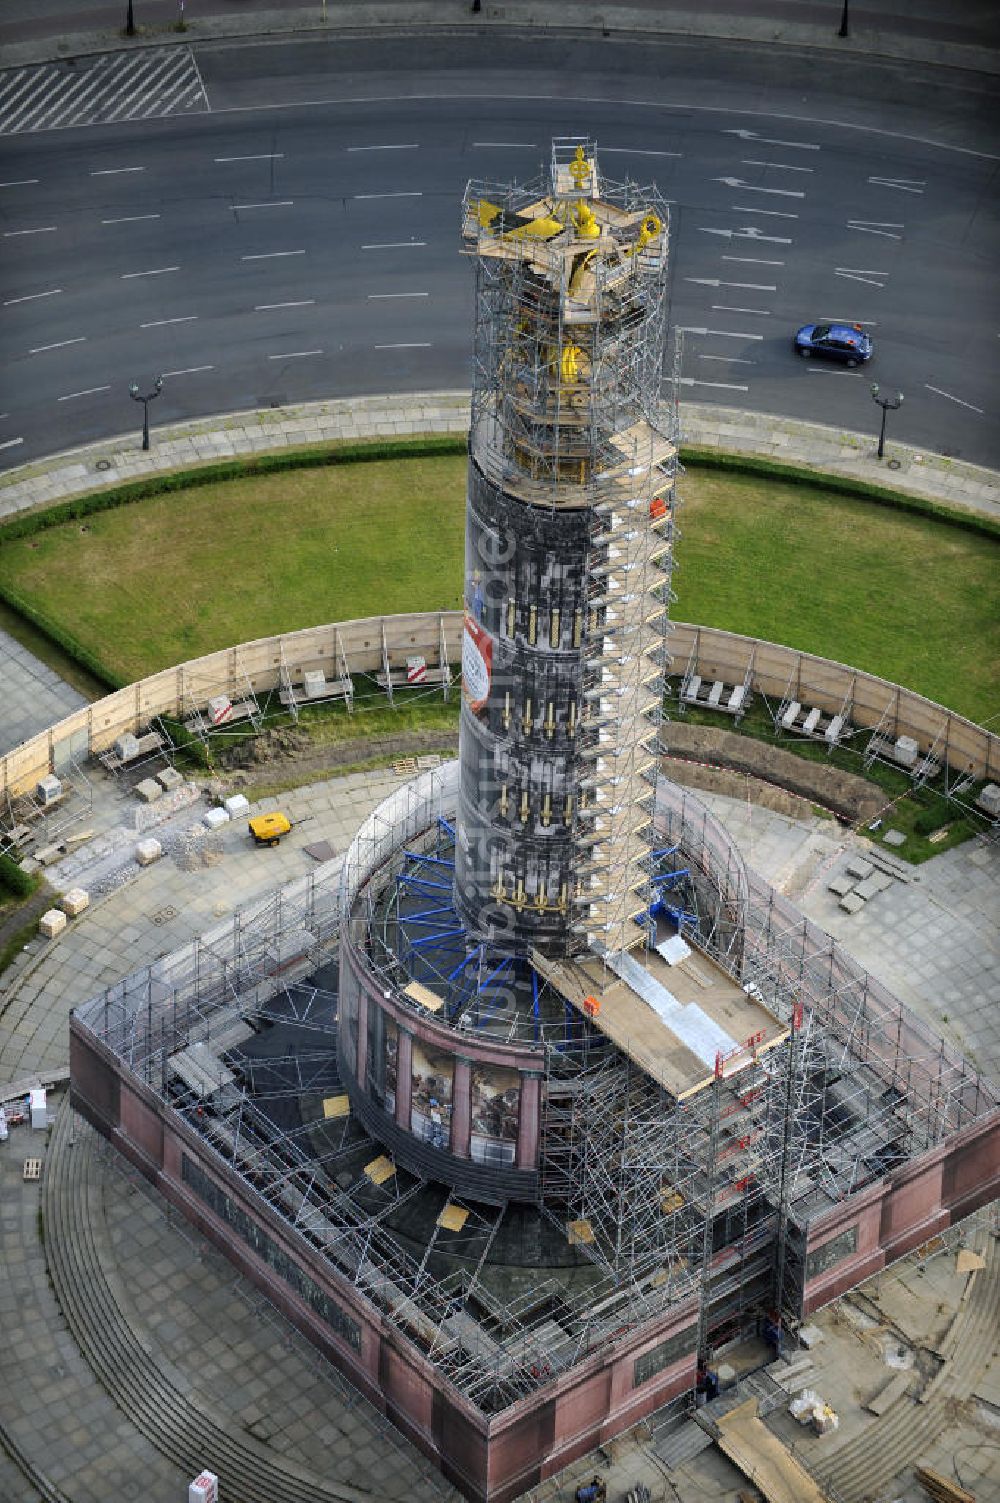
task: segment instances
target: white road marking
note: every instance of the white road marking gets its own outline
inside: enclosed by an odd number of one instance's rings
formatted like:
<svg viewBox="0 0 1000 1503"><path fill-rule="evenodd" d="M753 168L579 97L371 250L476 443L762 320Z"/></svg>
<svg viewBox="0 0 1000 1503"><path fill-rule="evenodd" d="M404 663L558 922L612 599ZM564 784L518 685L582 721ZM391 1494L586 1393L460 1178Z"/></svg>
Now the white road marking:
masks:
<svg viewBox="0 0 1000 1503"><path fill-rule="evenodd" d="M146 329L196 320L199 315L187 315L140 323L140 329Z"/></svg>
<svg viewBox="0 0 1000 1503"><path fill-rule="evenodd" d="M245 161L253 161L283 159L285 154L283 153L267 153L252 155L218 157L214 158L215 163L229 163Z"/></svg>
<svg viewBox="0 0 1000 1503"><path fill-rule="evenodd" d="M711 305L712 311L732 311L743 314L747 314L761 316L771 316L771 310L767 310L726 305Z"/></svg>
<svg viewBox="0 0 1000 1503"><path fill-rule="evenodd" d="M170 273L179 271L179 266L170 266L168 267L152 269L138 272L122 274L121 279L133 279L146 276L150 276Z"/></svg>
<svg viewBox="0 0 1000 1503"><path fill-rule="evenodd" d="M869 176L867 182L872 185L882 186L918 195L923 194L926 184L926 180L914 180L899 178L892 178L877 176Z"/></svg>
<svg viewBox="0 0 1000 1503"><path fill-rule="evenodd" d="M493 149L537 149L536 143L510 142L497 142L475 141L471 144L474 148Z"/></svg>
<svg viewBox="0 0 1000 1503"><path fill-rule="evenodd" d="M350 153L369 151L389 151L419 149L419 143L403 143L401 144L371 145L350 146L345 149Z"/></svg>
<svg viewBox="0 0 1000 1503"><path fill-rule="evenodd" d="M849 279L879 288L883 288L889 273L870 270L843 268L835 268L835 275L845 279Z"/></svg>
<svg viewBox="0 0 1000 1503"><path fill-rule="evenodd" d="M404 190L402 191L362 194L356 194L352 196L356 200L370 200L387 199L407 197L423 196L422 191L418 190Z"/></svg>
<svg viewBox="0 0 1000 1503"><path fill-rule="evenodd" d="M6 300L2 306L10 306L24 302L43 298L61 293L63 289L52 289L47 291L29 295L22 296Z"/></svg>
<svg viewBox="0 0 1000 1503"><path fill-rule="evenodd" d="M816 322L825 322L833 324L839 324L851 327L857 326L873 328L878 326L877 321L869 321L859 320L855 318L846 318L841 316L824 315L820 314Z"/></svg>
<svg viewBox="0 0 1000 1503"><path fill-rule="evenodd" d="M141 173L147 169L143 166L131 166L112 169L91 170L89 175L94 177L135 173Z"/></svg>
<svg viewBox="0 0 1000 1503"><path fill-rule="evenodd" d="M57 398L57 402L63 402L110 390L111 385L103 385L92 388L85 389L61 396Z"/></svg>
<svg viewBox="0 0 1000 1503"><path fill-rule="evenodd" d="M72 339L55 343L47 346L31 348L28 353L32 355L49 351L69 346L82 342L86 342L86 336L81 336Z"/></svg>
<svg viewBox="0 0 1000 1503"><path fill-rule="evenodd" d="M279 354L274 354L267 357L270 360L279 360L295 358L303 358L313 356L321 356L324 352L318 348L313 350L290 352L286 352Z"/></svg>
<svg viewBox="0 0 1000 1503"><path fill-rule="evenodd" d="M429 292L420 291L418 292L402 292L386 294L368 294L368 300L382 300L416 298L424 298L429 297Z"/></svg>
<svg viewBox="0 0 1000 1503"><path fill-rule="evenodd" d="M978 407L940 389L925 383L926 389L978 414L983 416L983 409Z"/></svg>
<svg viewBox="0 0 1000 1503"><path fill-rule="evenodd" d="M23 437L17 437L6 441L0 442L0 450L10 448L19 445L23 443Z"/></svg>
<svg viewBox="0 0 1000 1503"><path fill-rule="evenodd" d="M725 128L722 133L734 135L744 140L752 140L757 141L761 144L770 144L797 149L803 149L820 150L819 144L792 141L776 140L760 136L757 132L744 128Z"/></svg>
<svg viewBox="0 0 1000 1503"><path fill-rule="evenodd" d="M425 247L428 242L416 241L408 241L406 242L396 242L376 243L362 244L361 250L377 250L395 248Z"/></svg>
<svg viewBox="0 0 1000 1503"><path fill-rule="evenodd" d="M807 373L848 377L854 379L861 379L864 373L860 371L853 371L837 369L825 366L818 366L810 364L807 368Z"/></svg>
<svg viewBox="0 0 1000 1503"><path fill-rule="evenodd" d="M146 214L120 217L116 218L104 219L100 221L102 225L109 225L150 220L157 220L162 216L158 213Z"/></svg>
<svg viewBox="0 0 1000 1503"><path fill-rule="evenodd" d="M730 188L740 188L746 191L755 191L771 195L791 197L802 199L806 196L804 191L762 187L750 184L745 180L730 176L724 176L712 179L723 184Z"/></svg>
<svg viewBox="0 0 1000 1503"><path fill-rule="evenodd" d="M271 304L259 305L255 305L254 311L269 311L278 309L307 306L311 306L315 304L315 300L302 300L298 301L288 301Z"/></svg>
<svg viewBox="0 0 1000 1503"><path fill-rule="evenodd" d="M749 213L763 215L769 217L780 217L788 219L797 219L800 217L797 213L785 211L777 211L764 209L751 206L734 205L731 206L734 212Z"/></svg>
<svg viewBox="0 0 1000 1503"><path fill-rule="evenodd" d="M689 377L680 377L680 384L693 387L697 386L716 389L734 390L744 392L748 391L749 387L744 384L702 381Z"/></svg>
<svg viewBox="0 0 1000 1503"><path fill-rule="evenodd" d="M773 260L758 258L736 256L724 254L719 258L724 261L747 264L758 264L772 266L785 266L784 260Z"/></svg>
<svg viewBox="0 0 1000 1503"><path fill-rule="evenodd" d="M904 224L897 224L889 222L874 222L851 220L847 222L847 228L880 236L898 241L902 239L901 235L892 231L904 229Z"/></svg>
<svg viewBox="0 0 1000 1503"><path fill-rule="evenodd" d="M737 331L723 331L704 327L686 326L680 326L680 331L703 336L729 337L749 340L762 341L764 336L760 334Z"/></svg>
<svg viewBox="0 0 1000 1503"><path fill-rule="evenodd" d="M304 249L290 251L280 251L269 253L260 253L245 255L241 257L241 261L254 261L264 259L270 259L301 255L306 253Z"/></svg>
<svg viewBox="0 0 1000 1503"><path fill-rule="evenodd" d="M8 232L4 232L4 238L11 238L41 233L54 232L58 228L55 226L48 226Z"/></svg>
<svg viewBox="0 0 1000 1503"><path fill-rule="evenodd" d="M754 360L744 357L739 357L725 356L713 354L699 354L698 359L727 363L758 364Z"/></svg>
<svg viewBox="0 0 1000 1503"><path fill-rule="evenodd" d="M232 204L232 210L238 211L288 206L292 206L294 201L288 200L283 201L276 201L241 204Z"/></svg>
<svg viewBox="0 0 1000 1503"><path fill-rule="evenodd" d="M766 161L757 159L742 159L743 165L754 165L754 166L807 173L813 173L815 169L808 167L783 163Z"/></svg>
<svg viewBox="0 0 1000 1503"><path fill-rule="evenodd" d="M373 348L377 350L407 349L418 348L430 348L433 346L429 343L417 342L411 343L381 344L376 344Z"/></svg>
<svg viewBox="0 0 1000 1503"><path fill-rule="evenodd" d="M740 238L752 239L762 243L777 243L789 245L793 243L792 238L765 235L757 227L747 226L735 230L710 227L698 227L702 232L715 234L729 239Z"/></svg>
<svg viewBox="0 0 1000 1503"><path fill-rule="evenodd" d="M0 182L0 189L18 186L37 185L40 180L36 179L31 179L27 180L19 180Z"/></svg>
<svg viewBox="0 0 1000 1503"><path fill-rule="evenodd" d="M183 368L179 370L165 371L162 374L162 379L181 376L185 374L197 373L201 372L214 370L214 365L202 365L197 367Z"/></svg>
<svg viewBox="0 0 1000 1503"><path fill-rule="evenodd" d="M714 288L727 287L748 290L759 290L776 291L776 284L753 284L723 281L719 279L686 277L685 281Z"/></svg>
<svg viewBox="0 0 1000 1503"><path fill-rule="evenodd" d="M681 158L683 153L661 150L630 148L618 148L601 146L600 155L613 154L642 155L644 156L674 158Z"/></svg>

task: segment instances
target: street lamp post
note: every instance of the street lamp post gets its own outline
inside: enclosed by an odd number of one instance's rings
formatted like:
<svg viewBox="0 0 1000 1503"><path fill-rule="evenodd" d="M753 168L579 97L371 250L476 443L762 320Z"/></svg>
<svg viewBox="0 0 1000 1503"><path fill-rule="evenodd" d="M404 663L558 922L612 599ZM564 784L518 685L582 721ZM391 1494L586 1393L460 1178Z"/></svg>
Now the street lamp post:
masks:
<svg viewBox="0 0 1000 1503"><path fill-rule="evenodd" d="M877 453L877 457L880 461L884 455L884 451L887 410L896 410L902 405L904 398L901 392L894 397L881 397L879 383L871 383L871 397L882 410L881 425Z"/></svg>
<svg viewBox="0 0 1000 1503"><path fill-rule="evenodd" d="M846 39L849 35L849 0L844 0L841 21L838 36Z"/></svg>
<svg viewBox="0 0 1000 1503"><path fill-rule="evenodd" d="M130 37L135 35L133 8L133 0L128 0L127 7L127 14L125 34Z"/></svg>
<svg viewBox="0 0 1000 1503"><path fill-rule="evenodd" d="M148 408L149 402L153 400L160 394L162 387L162 377L155 376L153 386L153 390L148 393L141 393L138 383L134 382L130 384L129 392L132 399L143 404L143 428L142 449L145 451L150 449Z"/></svg>

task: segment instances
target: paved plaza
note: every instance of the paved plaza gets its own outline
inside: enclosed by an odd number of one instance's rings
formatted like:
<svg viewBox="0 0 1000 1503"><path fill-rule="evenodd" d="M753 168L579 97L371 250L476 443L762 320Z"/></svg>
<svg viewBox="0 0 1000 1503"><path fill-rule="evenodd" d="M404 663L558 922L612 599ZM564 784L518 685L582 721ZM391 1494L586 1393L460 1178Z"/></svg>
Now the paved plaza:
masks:
<svg viewBox="0 0 1000 1503"><path fill-rule="evenodd" d="M86 702L82 696L6 631L0 630L0 755L41 732Z"/></svg>

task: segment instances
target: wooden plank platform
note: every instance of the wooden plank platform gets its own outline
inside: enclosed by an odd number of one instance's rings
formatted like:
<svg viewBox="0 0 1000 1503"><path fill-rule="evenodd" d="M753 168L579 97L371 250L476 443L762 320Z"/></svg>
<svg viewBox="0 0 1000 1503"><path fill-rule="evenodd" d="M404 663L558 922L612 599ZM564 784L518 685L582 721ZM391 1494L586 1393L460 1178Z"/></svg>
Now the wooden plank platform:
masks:
<svg viewBox="0 0 1000 1503"><path fill-rule="evenodd" d="M608 968L597 954L590 953L568 960L553 961L533 951L530 959L538 974L548 980L566 1001L584 1015L621 1050L680 1101L709 1086L715 1077L715 1062L700 1057L629 984ZM726 1055L722 1072L728 1077L786 1038L789 1031L760 1002L751 997L706 955L697 950L680 964L670 966L654 951L633 953L653 980L683 1007L693 1005L733 1041L734 1051ZM592 1011L592 998L598 1003L597 1012Z"/></svg>
<svg viewBox="0 0 1000 1503"><path fill-rule="evenodd" d="M440 1011L443 1006L443 999L419 982L411 981L403 990L406 995L416 1002L427 1011L433 1013Z"/></svg>
<svg viewBox="0 0 1000 1503"><path fill-rule="evenodd" d="M758 1400L754 1396L719 1418L717 1422L719 1448L755 1485L769 1503L828 1503L827 1495L778 1438L763 1424L758 1415Z"/></svg>

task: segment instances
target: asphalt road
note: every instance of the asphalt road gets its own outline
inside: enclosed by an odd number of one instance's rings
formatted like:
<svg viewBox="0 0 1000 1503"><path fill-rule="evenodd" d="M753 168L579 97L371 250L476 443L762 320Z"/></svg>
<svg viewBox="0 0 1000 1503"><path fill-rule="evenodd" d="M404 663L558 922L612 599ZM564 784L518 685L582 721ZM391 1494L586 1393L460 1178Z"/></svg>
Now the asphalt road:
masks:
<svg viewBox="0 0 1000 1503"><path fill-rule="evenodd" d="M530 178L546 160L551 135L588 132L597 139L605 173L655 182L672 203L672 324L683 332L681 397L871 429L878 418L869 385L906 393L889 435L1000 468L1000 426L996 422L1000 314L996 166L1000 162L1000 128L989 78L893 65L833 65L827 56L676 41L664 47L545 37L339 39L199 47L184 76L158 83L152 54L144 83L124 82L115 124L68 124L86 117L99 75L55 65L38 98L55 101L0 143L0 466L119 432L138 422L128 382L166 375L153 422L319 397L469 384L472 334L472 269L459 255L458 200L468 178ZM790 334L800 322L829 317L865 323L877 350L870 367L849 371L795 359ZM15 129L0 79L0 129Z"/></svg>

